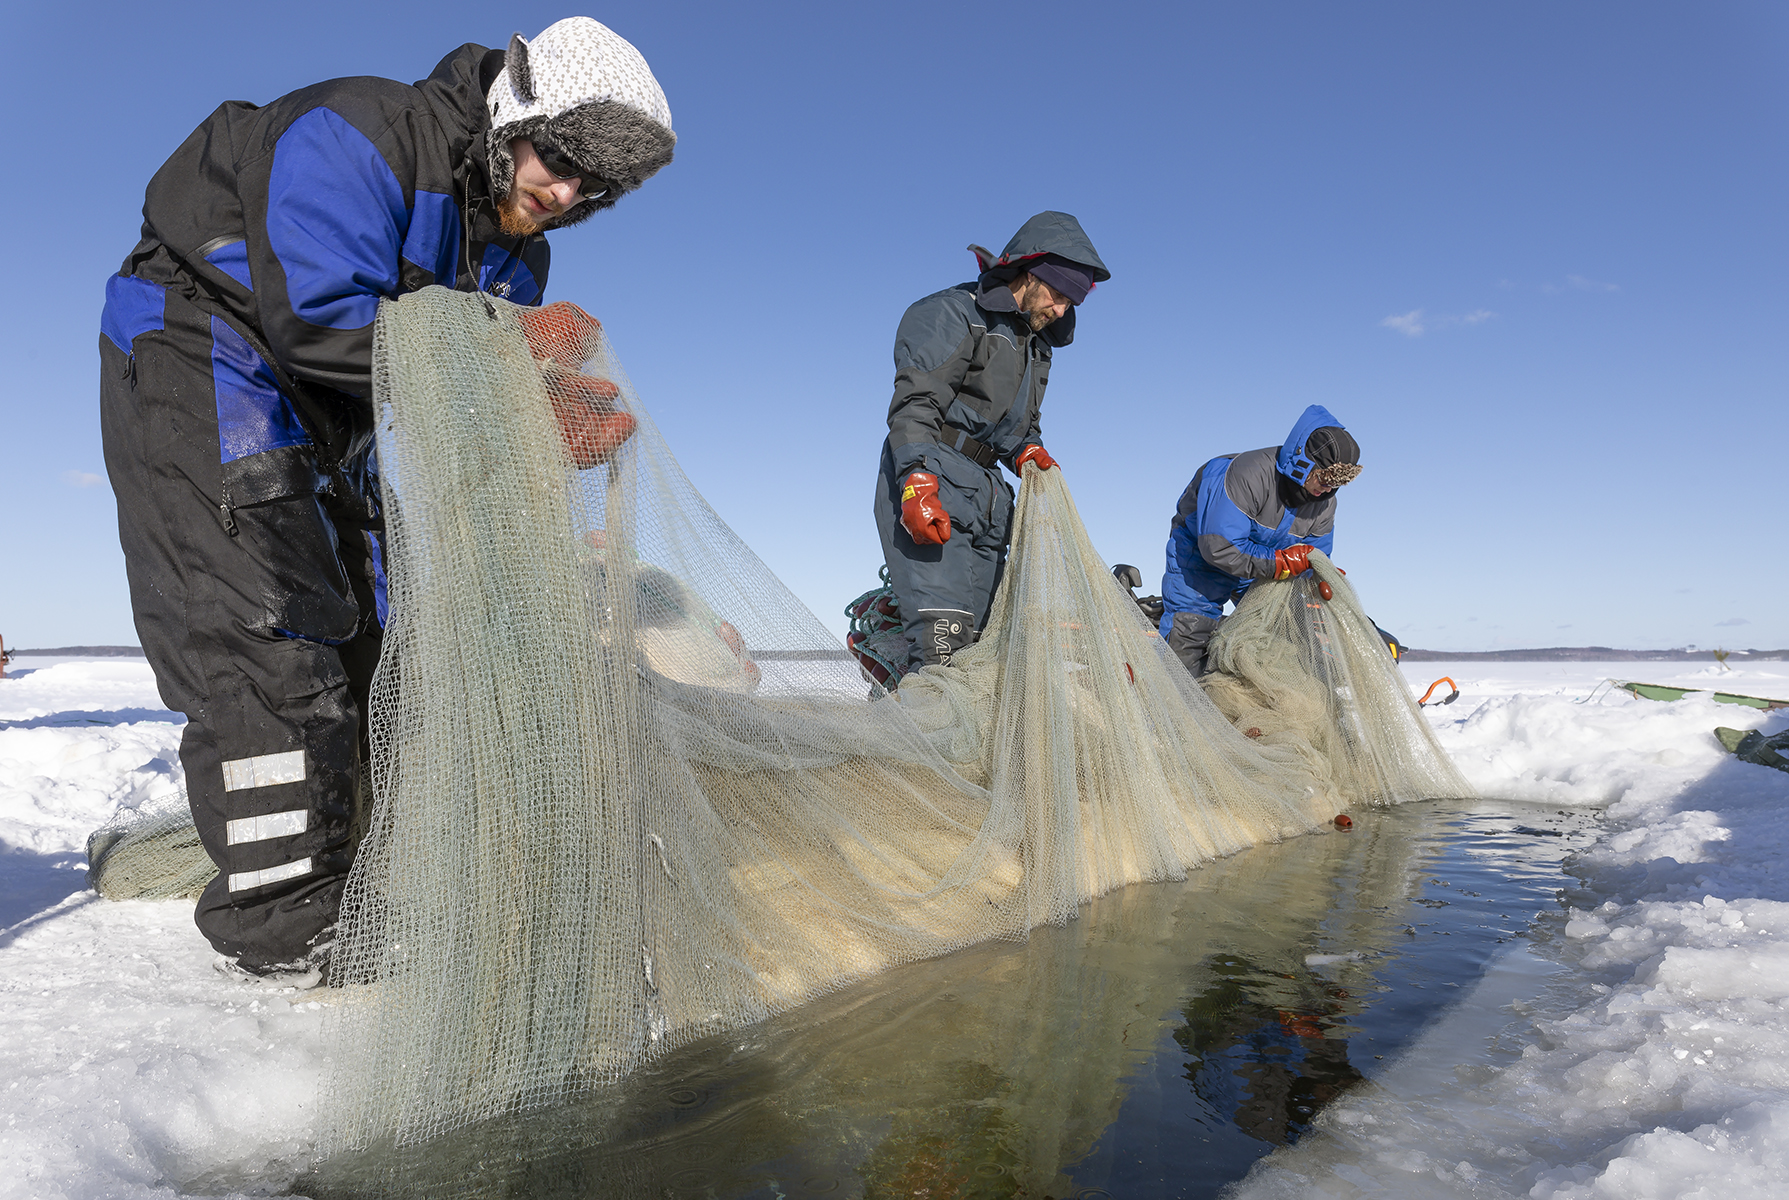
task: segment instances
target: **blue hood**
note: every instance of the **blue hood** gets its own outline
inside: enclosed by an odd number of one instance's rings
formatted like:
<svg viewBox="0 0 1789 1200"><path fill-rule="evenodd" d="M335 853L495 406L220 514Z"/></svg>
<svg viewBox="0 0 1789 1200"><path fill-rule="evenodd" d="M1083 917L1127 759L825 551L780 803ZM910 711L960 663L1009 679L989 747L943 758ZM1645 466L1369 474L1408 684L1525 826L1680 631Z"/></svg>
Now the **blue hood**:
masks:
<svg viewBox="0 0 1789 1200"><path fill-rule="evenodd" d="M1304 410L1279 450L1276 461L1277 471L1302 485L1315 463L1306 454L1306 445L1311 434L1318 429L1328 427L1347 428L1322 405L1311 405Z"/></svg>

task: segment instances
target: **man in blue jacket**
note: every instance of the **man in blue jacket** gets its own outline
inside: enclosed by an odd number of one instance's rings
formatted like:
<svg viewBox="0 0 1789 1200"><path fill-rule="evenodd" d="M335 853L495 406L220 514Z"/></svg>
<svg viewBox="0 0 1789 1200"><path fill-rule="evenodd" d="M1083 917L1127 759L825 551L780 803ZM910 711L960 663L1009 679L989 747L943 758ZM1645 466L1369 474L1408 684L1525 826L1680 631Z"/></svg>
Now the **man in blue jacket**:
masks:
<svg viewBox="0 0 1789 1200"><path fill-rule="evenodd" d="M575 16L497 51L466 44L414 86L365 76L318 83L263 106L226 102L201 124L148 184L141 241L107 284L100 344L102 429L138 632L166 705L187 715L180 753L196 829L220 873L198 901L195 922L221 955L220 967L242 975L313 981L327 960L363 798L364 715L385 616L371 385L373 326L379 302L433 284L538 305L549 267L544 231L578 223L635 188L670 160L675 140L664 95L637 49L594 20Z"/></svg>
<svg viewBox="0 0 1789 1200"><path fill-rule="evenodd" d="M1004 567L1013 512L1014 492L996 469L1002 463L1017 476L1028 462L1045 471L1056 465L1041 444L1040 411L1054 350L1072 342L1077 307L1109 273L1076 219L1067 213L1045 211L1027 220L999 257L972 244L981 275L915 302L901 318L894 351L896 375L874 501L878 530L909 643L908 670L950 662L953 654L976 639L986 619Z"/></svg>
<svg viewBox="0 0 1789 1200"><path fill-rule="evenodd" d="M1239 601L1253 580L1284 579L1307 571L1312 549L1331 553L1337 489L1360 474L1358 443L1324 407L1313 404L1304 411L1283 444L1212 459L1202 467L1182 494L1171 524L1162 590L1165 609L1158 629L1195 678L1205 670L1207 646L1222 619L1225 601Z"/></svg>

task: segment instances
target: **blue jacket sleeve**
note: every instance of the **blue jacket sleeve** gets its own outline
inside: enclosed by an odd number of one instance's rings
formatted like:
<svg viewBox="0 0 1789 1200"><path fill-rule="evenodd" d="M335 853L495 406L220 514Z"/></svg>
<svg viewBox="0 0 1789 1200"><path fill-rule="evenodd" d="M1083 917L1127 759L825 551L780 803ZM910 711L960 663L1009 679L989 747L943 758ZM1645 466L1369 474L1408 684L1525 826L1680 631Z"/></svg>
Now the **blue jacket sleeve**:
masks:
<svg viewBox="0 0 1789 1200"><path fill-rule="evenodd" d="M264 222L248 221L247 236L262 329L282 366L296 377L364 397L370 390L372 335L379 300L437 280L453 286L460 235L459 211L451 195L413 189L414 157L394 165L359 127L329 107L318 105L291 122L275 143L269 173ZM387 128L380 138L398 148L416 145L420 131ZM395 125L418 121L416 114L404 114Z"/></svg>
<svg viewBox="0 0 1789 1200"><path fill-rule="evenodd" d="M1213 471L1209 465L1206 469L1196 510L1186 521L1201 556L1213 567L1239 579L1272 579L1274 575L1274 552L1277 547L1268 542L1273 532L1253 520L1230 495L1228 484L1231 474L1226 463L1226 470Z"/></svg>

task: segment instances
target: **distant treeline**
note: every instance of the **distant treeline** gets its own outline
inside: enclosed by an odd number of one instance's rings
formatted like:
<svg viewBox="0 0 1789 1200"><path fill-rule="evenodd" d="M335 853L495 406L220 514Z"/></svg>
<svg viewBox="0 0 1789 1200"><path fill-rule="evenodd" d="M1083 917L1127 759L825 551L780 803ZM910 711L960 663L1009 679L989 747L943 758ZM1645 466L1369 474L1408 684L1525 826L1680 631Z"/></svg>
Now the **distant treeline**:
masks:
<svg viewBox="0 0 1789 1200"><path fill-rule="evenodd" d="M1492 662L1617 661L1716 662L1715 652L1709 649L1635 650L1604 647L1558 647L1550 648L1485 651L1476 652L1446 651L1406 648L1401 656L1404 661ZM1776 661L1789 659L1789 649L1763 650L1727 650L1729 664L1754 661Z"/></svg>
<svg viewBox="0 0 1789 1200"><path fill-rule="evenodd" d="M145 657L144 652L139 646L73 646L69 647L36 649L19 649L12 652L17 657L35 656L88 657L114 656L121 657Z"/></svg>

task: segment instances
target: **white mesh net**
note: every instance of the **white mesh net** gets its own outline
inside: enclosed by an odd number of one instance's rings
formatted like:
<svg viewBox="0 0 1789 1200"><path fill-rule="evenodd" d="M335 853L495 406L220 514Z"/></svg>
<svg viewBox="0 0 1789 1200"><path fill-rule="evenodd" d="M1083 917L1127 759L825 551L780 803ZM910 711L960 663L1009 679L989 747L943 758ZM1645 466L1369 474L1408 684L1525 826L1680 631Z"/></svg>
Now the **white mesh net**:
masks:
<svg viewBox="0 0 1789 1200"><path fill-rule="evenodd" d="M393 615L372 707L377 807L349 888L333 969L336 982L372 984L373 1002L346 1006L336 1099L344 1144L416 1139L622 1074L650 1053L765 1016L885 967L1070 917L1088 898L1131 881L1170 878L1215 855L1312 827L1336 810L1295 756L1239 737L1165 649L1093 551L1058 472L1027 474L1010 570L986 636L951 668L906 679L898 699L866 693L858 665L711 510L680 470L600 338L550 354L616 386L614 402L639 428L602 466L573 469L517 309L430 288L381 307L376 357Z"/></svg>
<svg viewBox="0 0 1789 1200"><path fill-rule="evenodd" d="M1257 686L1348 692L1335 714L1371 729L1373 703L1395 714L1383 739L1276 725L1254 740L1237 731L1178 662L1093 550L1060 472L1026 467L1009 567L984 636L946 667L908 675L896 696L866 685L857 662L723 523L685 478L594 325L431 287L380 307L375 355L391 619L371 705L373 812L347 890L330 982L350 988L336 1008L326 1148L415 1142L471 1122L557 1100L697 1038L746 1025L887 967L1070 918L1087 900L1127 883L1175 878L1202 861L1323 824L1349 801L1468 793L1428 738L1383 647L1368 655L1358 630L1373 631L1344 584L1325 624L1295 624L1302 587L1259 588L1224 632L1220 654L1260 619L1295 621L1267 632L1340 647L1347 671L1300 649L1295 673L1257 646ZM1359 764L1356 740L1372 746L1375 777Z"/></svg>
<svg viewBox="0 0 1789 1200"><path fill-rule="evenodd" d="M197 898L217 872L199 839L184 789L148 799L135 808L123 809L88 837L89 883L100 896L112 900Z"/></svg>
<svg viewBox="0 0 1789 1200"><path fill-rule="evenodd" d="M1262 744L1294 754L1342 808L1363 804L1387 804L1425 798L1471 796L1473 791L1440 746L1389 654L1376 626L1365 615L1349 582L1320 551L1311 553L1311 573L1286 581L1261 581L1251 586L1237 610L1223 621L1210 647L1212 670L1203 679L1208 694L1240 730L1252 731Z"/></svg>

